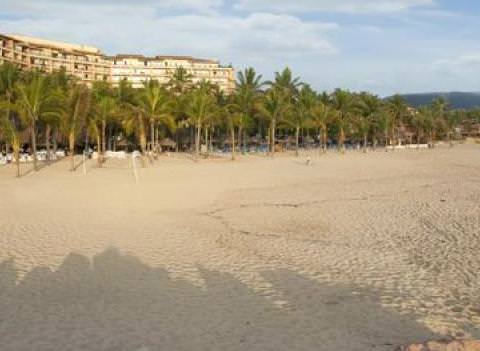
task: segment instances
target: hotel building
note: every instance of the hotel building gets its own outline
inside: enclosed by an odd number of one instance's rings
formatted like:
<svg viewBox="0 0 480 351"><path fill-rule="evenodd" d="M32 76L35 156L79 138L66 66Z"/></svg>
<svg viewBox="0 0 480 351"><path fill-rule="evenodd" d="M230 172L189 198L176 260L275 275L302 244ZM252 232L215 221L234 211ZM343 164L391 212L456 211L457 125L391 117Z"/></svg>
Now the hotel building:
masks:
<svg viewBox="0 0 480 351"><path fill-rule="evenodd" d="M182 67L191 75L193 83L205 80L217 85L225 92L231 92L235 87L234 68L220 65L218 61L179 56L165 56L145 57L141 55L126 55L106 56L98 49L90 46L69 44L17 35L6 35L0 34L0 63L9 62L19 65L24 70L37 69L47 72L55 71L64 68L67 73L90 85L95 81L106 81L115 86L122 80L127 80L136 88L142 87L144 81L156 79L163 84L168 83L177 68Z"/></svg>

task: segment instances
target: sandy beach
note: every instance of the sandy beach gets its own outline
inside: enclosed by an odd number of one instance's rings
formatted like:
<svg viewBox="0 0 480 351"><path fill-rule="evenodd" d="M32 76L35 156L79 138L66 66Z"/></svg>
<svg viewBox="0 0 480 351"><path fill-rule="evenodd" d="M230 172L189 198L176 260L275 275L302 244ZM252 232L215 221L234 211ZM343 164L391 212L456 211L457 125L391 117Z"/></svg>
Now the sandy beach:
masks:
<svg viewBox="0 0 480 351"><path fill-rule="evenodd" d="M121 350L129 351L186 350L392 350L398 345L446 337L480 338L480 146L462 144L454 148L440 147L434 150L383 152L312 155L308 167L305 153L299 158L281 155L274 159L257 156L242 156L235 162L219 159L195 162L182 155L163 156L145 169L139 168L137 185L128 161L109 160L101 170L93 160L88 161L86 176L80 166L72 173L67 159L16 179L14 166L0 167L0 350Z"/></svg>

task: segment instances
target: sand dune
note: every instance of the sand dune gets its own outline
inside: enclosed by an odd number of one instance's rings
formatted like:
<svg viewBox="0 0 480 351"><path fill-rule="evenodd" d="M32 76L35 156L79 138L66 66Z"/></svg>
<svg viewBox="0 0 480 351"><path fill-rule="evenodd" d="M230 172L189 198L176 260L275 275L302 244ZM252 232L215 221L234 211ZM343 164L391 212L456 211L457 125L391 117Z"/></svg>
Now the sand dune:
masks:
<svg viewBox="0 0 480 351"><path fill-rule="evenodd" d="M344 350L391 350L397 345L447 336L480 338L480 148L473 145L417 151L312 155L312 165L306 166L305 155L298 159L284 155L273 160L257 156L242 157L235 163L224 160L203 160L197 163L183 156L164 157L146 169L139 169L139 181L136 185L128 161L108 161L103 169L96 168L93 160L88 162L86 177L81 166L73 173L68 171L69 162L59 162L15 180L13 167L0 167L0 350L297 350L327 349Z"/></svg>

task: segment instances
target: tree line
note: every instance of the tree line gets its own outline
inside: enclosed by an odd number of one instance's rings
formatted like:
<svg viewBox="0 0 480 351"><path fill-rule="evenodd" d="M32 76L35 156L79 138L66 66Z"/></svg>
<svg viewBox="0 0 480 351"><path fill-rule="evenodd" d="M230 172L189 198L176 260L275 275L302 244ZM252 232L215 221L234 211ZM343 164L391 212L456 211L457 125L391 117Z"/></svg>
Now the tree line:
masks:
<svg viewBox="0 0 480 351"><path fill-rule="evenodd" d="M366 92L356 93L340 89L330 92L317 92L292 74L289 68L275 74L273 80L267 82L251 67L238 73L235 90L229 95L207 81L194 84L191 75L183 68L178 68L167 85L154 80L146 81L142 89L134 89L128 81L122 81L114 88L107 82L94 82L90 88L62 71L47 73L36 71L22 71L14 65L7 63L0 66L0 141L7 151L12 150L19 170L20 154L27 144L33 159L33 168L38 169L37 151L39 143L47 150L47 163L60 144L68 150L73 168L75 151L93 146L98 153L98 167L102 166L106 151L115 148L117 141L139 149L144 157L155 158L160 150L161 140L168 138L187 150L200 154L216 147L228 147L233 159L237 152L247 150L250 145L263 145L272 156L284 145L292 145L297 154L303 145L315 145L326 153L328 145L335 145L339 151L344 152L346 143L360 145L365 152L370 147L396 145L401 142L433 144L438 139L452 140L456 128L466 120L479 120L479 114L450 110L446 101L440 98L417 110L410 108L404 99L398 96L385 100Z"/></svg>

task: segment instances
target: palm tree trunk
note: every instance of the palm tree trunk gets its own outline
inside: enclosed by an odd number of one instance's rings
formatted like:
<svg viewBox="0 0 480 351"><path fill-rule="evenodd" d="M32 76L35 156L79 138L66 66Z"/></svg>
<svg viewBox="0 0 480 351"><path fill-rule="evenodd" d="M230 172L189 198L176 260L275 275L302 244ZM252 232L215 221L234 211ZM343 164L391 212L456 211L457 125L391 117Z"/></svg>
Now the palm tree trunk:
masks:
<svg viewBox="0 0 480 351"><path fill-rule="evenodd" d="M19 135L14 135L13 138L12 142L12 146L14 154L17 172L17 177L20 177L20 140L18 136Z"/></svg>
<svg viewBox="0 0 480 351"><path fill-rule="evenodd" d="M243 153L241 141L242 141L242 125L240 124L238 128L238 136L237 140L238 138L237 144L238 142L238 150L242 151Z"/></svg>
<svg viewBox="0 0 480 351"><path fill-rule="evenodd" d="M296 157L299 157L299 142L300 132L300 128L298 125L296 128Z"/></svg>
<svg viewBox="0 0 480 351"><path fill-rule="evenodd" d="M197 156L200 154L200 147L201 129L201 124L200 120L198 120L196 128L195 148L195 149Z"/></svg>
<svg viewBox="0 0 480 351"><path fill-rule="evenodd" d="M100 150L101 148L101 141L100 134L98 133L96 133L97 146L97 150ZM101 154L99 151L97 159L97 164L100 169L102 167L102 163Z"/></svg>
<svg viewBox="0 0 480 351"><path fill-rule="evenodd" d="M271 134L271 156L274 157L275 153L275 149L276 139L275 141L276 135L276 119L274 118L272 119Z"/></svg>
<svg viewBox="0 0 480 351"><path fill-rule="evenodd" d="M16 161L17 177L20 177L20 144L19 140L13 145L14 151L14 153Z"/></svg>
<svg viewBox="0 0 480 351"><path fill-rule="evenodd" d="M10 120L10 108L9 108L11 101L10 95L11 94L7 93L7 105L6 114L7 124ZM9 143L7 139L5 146L5 152L6 156L8 155L9 151ZM1 149L0 152L1 154Z"/></svg>
<svg viewBox="0 0 480 351"><path fill-rule="evenodd" d="M51 132L51 128L49 124L46 125L45 137L45 141L47 153L47 162L50 163L51 157L50 152L51 154L50 142Z"/></svg>
<svg viewBox="0 0 480 351"><path fill-rule="evenodd" d="M363 152L366 153L367 153L367 134L364 134L363 137Z"/></svg>
<svg viewBox="0 0 480 351"><path fill-rule="evenodd" d="M154 152L155 146L155 124L154 119L150 119L150 151L153 152Z"/></svg>
<svg viewBox="0 0 480 351"><path fill-rule="evenodd" d="M322 144L323 152L326 153L327 151L327 130L328 129L324 128L322 130Z"/></svg>
<svg viewBox="0 0 480 351"><path fill-rule="evenodd" d="M146 129L140 113L137 117L139 125L139 139L142 156L141 161L143 169L144 168L146 167L146 160L145 160L147 152L147 138Z"/></svg>
<svg viewBox="0 0 480 351"><path fill-rule="evenodd" d="M209 129L207 125L204 128L204 140L207 151L207 156L208 154L208 139Z"/></svg>
<svg viewBox="0 0 480 351"><path fill-rule="evenodd" d="M58 128L55 128L54 136L53 141L53 152L56 157L56 153L58 148L57 139L58 141L58 132L59 134Z"/></svg>
<svg viewBox="0 0 480 351"><path fill-rule="evenodd" d="M104 162L104 159L106 151L106 121L104 120L103 119L101 124L102 140L102 148L101 152L102 156L101 157L101 161Z"/></svg>
<svg viewBox="0 0 480 351"><path fill-rule="evenodd" d="M74 130L71 130L69 134L69 147L71 162L71 171L74 171L75 169L75 137Z"/></svg>
<svg viewBox="0 0 480 351"><path fill-rule="evenodd" d="M209 151L212 152L213 152L213 139L215 132L215 128L212 128L209 134Z"/></svg>
<svg viewBox="0 0 480 351"><path fill-rule="evenodd" d="M340 151L342 154L345 153L345 149L344 145L345 137L344 129L345 128L341 127L339 133L339 145Z"/></svg>
<svg viewBox="0 0 480 351"><path fill-rule="evenodd" d="M391 141L392 147L393 145L392 151L395 151L396 144L395 129L396 128L392 127L391 134Z"/></svg>
<svg viewBox="0 0 480 351"><path fill-rule="evenodd" d="M271 126L270 126L267 131L267 135L268 149L268 153L271 153Z"/></svg>
<svg viewBox="0 0 480 351"><path fill-rule="evenodd" d="M243 144L243 152L244 154L247 150L247 131L245 128L243 131L242 146Z"/></svg>
<svg viewBox="0 0 480 351"><path fill-rule="evenodd" d="M235 127L232 126L230 129L231 135L232 151L232 161L234 161L236 157L235 152L236 154L235 147Z"/></svg>
<svg viewBox="0 0 480 351"><path fill-rule="evenodd" d="M37 154L36 135L36 127L35 120L33 120L31 124L31 138L33 157L33 163L34 171L38 171L37 162Z"/></svg>

